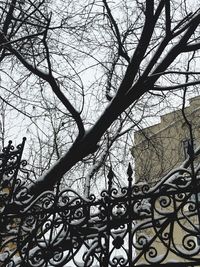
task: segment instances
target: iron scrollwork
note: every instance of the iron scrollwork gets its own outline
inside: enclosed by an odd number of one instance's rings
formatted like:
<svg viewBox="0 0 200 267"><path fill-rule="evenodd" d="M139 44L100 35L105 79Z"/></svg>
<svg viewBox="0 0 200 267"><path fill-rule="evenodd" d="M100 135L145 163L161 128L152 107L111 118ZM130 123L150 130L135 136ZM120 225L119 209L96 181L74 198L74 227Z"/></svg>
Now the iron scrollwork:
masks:
<svg viewBox="0 0 200 267"><path fill-rule="evenodd" d="M171 266L188 266L200 265L200 188L199 171L197 167L195 172L188 169L178 169L162 179L158 184L151 188L146 184L132 184L132 177L133 172L130 165L127 172L128 180L128 186L123 188L113 188L113 174L112 169L108 175L108 189L103 191L98 199L93 194L87 199L75 191L69 188L60 190L59 184L55 191L45 191L36 198L29 196L26 187L26 181L23 170L25 162L21 159L25 140L15 149L10 142L0 155L0 240L1 244L0 251L0 266L10 267L23 266L33 267L54 266L96 267L149 266L156 266L160 265Z"/></svg>

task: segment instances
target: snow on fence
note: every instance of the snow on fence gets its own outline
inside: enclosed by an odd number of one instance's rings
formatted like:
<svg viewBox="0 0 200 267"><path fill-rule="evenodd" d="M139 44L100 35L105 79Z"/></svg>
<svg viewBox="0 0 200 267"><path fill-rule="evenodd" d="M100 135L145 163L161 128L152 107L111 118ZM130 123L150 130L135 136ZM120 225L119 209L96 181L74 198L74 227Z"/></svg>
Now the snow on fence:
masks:
<svg viewBox="0 0 200 267"><path fill-rule="evenodd" d="M22 144L14 148L11 141L0 155L0 266L29 266L33 267L54 266L80 267L133 266L173 266L193 266L200 265L200 211L199 207L200 193L199 167L194 168L192 161L190 167L175 170L165 177L155 186L151 188L146 184L132 184L133 171L130 165L127 172L128 186L123 188L113 188L113 171L108 172L108 189L101 192L99 198L91 194L89 198L85 198L70 188L60 190L60 184L56 186L55 191L46 191L36 197L29 195L27 188L28 173L25 169L26 162L21 159L25 141L24 138Z"/></svg>

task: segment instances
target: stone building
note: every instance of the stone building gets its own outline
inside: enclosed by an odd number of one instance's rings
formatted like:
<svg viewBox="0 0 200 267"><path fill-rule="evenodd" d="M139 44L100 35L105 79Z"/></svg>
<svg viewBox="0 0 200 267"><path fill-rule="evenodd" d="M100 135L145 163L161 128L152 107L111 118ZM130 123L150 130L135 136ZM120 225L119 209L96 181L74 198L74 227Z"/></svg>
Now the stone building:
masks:
<svg viewBox="0 0 200 267"><path fill-rule="evenodd" d="M135 161L135 174L136 182L143 182L154 183L174 168L181 165L182 162L187 158L188 142L190 142L190 128L183 116L181 109L161 116L161 122L146 128L135 133L134 138L135 144L132 151ZM186 117L192 128L192 133L194 149L200 144L200 96L189 99L189 106L185 108Z"/></svg>

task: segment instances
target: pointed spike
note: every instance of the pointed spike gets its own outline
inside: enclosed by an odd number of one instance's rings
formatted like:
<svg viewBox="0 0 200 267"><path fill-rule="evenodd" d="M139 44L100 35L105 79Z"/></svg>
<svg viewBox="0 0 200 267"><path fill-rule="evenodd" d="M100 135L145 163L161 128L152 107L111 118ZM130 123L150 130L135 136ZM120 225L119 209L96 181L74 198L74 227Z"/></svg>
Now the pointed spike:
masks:
<svg viewBox="0 0 200 267"><path fill-rule="evenodd" d="M12 146L12 140L9 140L8 142L8 146L6 146L10 149Z"/></svg>
<svg viewBox="0 0 200 267"><path fill-rule="evenodd" d="M133 170L131 164L129 163L127 171L128 176L131 177L133 173Z"/></svg>

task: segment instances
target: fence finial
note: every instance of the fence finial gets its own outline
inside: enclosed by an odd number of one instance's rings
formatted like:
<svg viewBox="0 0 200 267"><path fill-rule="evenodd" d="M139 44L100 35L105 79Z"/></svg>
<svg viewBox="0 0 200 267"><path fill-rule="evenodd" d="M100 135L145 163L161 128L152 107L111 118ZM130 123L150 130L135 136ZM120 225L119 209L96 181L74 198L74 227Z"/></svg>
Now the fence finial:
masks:
<svg viewBox="0 0 200 267"><path fill-rule="evenodd" d="M131 177L133 173L133 170L131 164L129 163L127 171L128 176Z"/></svg>

